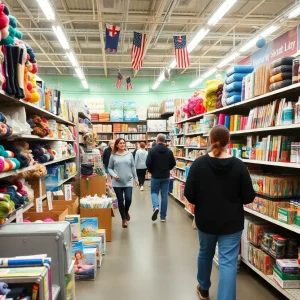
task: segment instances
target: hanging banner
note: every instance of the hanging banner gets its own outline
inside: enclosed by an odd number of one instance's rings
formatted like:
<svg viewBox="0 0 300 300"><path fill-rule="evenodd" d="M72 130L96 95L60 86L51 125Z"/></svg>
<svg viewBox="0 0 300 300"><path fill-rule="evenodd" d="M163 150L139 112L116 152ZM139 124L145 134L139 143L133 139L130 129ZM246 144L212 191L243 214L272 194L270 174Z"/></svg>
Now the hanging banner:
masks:
<svg viewBox="0 0 300 300"><path fill-rule="evenodd" d="M239 62L239 64L244 65L249 64L253 65L255 69L265 65L270 64L274 61L280 58L287 56L291 56L296 54L300 48L299 25L270 42L262 48L257 51L250 56L246 58Z"/></svg>

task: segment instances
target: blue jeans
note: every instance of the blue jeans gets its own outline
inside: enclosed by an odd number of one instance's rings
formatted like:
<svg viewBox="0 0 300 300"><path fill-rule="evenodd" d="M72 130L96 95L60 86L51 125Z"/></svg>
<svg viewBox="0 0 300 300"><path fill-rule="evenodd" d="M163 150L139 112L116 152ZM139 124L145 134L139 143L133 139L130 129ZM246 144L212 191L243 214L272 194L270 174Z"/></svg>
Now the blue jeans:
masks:
<svg viewBox="0 0 300 300"><path fill-rule="evenodd" d="M165 179L159 179L151 178L151 199L152 197L153 210L160 207L159 206L159 201L158 196L160 191L161 195L161 204L160 215L161 219L165 219L167 215L168 199L168 192L170 179L169 178Z"/></svg>
<svg viewBox="0 0 300 300"><path fill-rule="evenodd" d="M210 279L212 268L212 263L215 252L216 244L218 241L219 265L219 276L218 293L217 300L236 300L236 280L237 272L238 256L242 231L233 234L225 235L213 235L204 233L199 230L198 231L200 247L198 258L198 271L197 280L202 290L209 290L211 284Z"/></svg>
<svg viewBox="0 0 300 300"><path fill-rule="evenodd" d="M122 220L125 220L126 218L126 213L128 212L132 202L132 187L114 187L114 191L115 191L118 202L118 206L119 210ZM125 206L124 203L124 199L125 201Z"/></svg>

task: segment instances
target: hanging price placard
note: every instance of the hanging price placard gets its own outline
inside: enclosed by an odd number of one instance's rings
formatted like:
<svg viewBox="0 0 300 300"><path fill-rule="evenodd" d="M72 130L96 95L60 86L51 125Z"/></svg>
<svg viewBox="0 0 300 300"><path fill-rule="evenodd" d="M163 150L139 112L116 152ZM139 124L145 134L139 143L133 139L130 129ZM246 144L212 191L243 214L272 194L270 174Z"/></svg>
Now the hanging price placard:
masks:
<svg viewBox="0 0 300 300"><path fill-rule="evenodd" d="M52 198L52 193L49 191L47 191L47 195L48 209L51 210L53 209Z"/></svg>
<svg viewBox="0 0 300 300"><path fill-rule="evenodd" d="M17 210L16 213L16 223L23 223L23 209L21 208Z"/></svg>
<svg viewBox="0 0 300 300"><path fill-rule="evenodd" d="M43 212L42 202L42 198L38 197L40 198L36 198L36 212Z"/></svg>
<svg viewBox="0 0 300 300"><path fill-rule="evenodd" d="M72 200L72 186L71 184L67 184L65 185L64 186L64 190L65 200L70 201L68 200Z"/></svg>

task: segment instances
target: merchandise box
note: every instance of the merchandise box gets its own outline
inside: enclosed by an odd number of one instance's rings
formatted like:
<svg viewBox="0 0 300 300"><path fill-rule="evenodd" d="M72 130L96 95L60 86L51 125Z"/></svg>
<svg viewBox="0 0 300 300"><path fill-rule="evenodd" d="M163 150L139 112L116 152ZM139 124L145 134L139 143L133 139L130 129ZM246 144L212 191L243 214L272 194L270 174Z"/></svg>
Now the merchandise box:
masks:
<svg viewBox="0 0 300 300"><path fill-rule="evenodd" d="M65 211L67 211L67 215L68 214L70 213L69 208L69 207L64 205L62 206L53 206L53 209L51 210L50 211L47 205L46 205L44 206L43 207L43 212L45 213L50 212L59 213L59 214ZM32 208L27 211L29 212L36 212L36 207L32 207Z"/></svg>
<svg viewBox="0 0 300 300"><path fill-rule="evenodd" d="M95 237L97 236L98 226L98 221L97 217L83 217L81 214L80 224L81 236L82 238L89 237Z"/></svg>
<svg viewBox="0 0 300 300"><path fill-rule="evenodd" d="M23 219L26 219L32 222L34 222L38 220L43 220L49 218L50 218L54 221L65 221L65 216L68 215L68 209L63 210L65 211L57 212L53 211L43 212L37 213L39 212L27 212L23 214Z"/></svg>
<svg viewBox="0 0 300 300"><path fill-rule="evenodd" d="M116 122L121 121L123 121L123 102L119 101L112 101L110 104L110 110L111 108L110 117L110 121Z"/></svg>
<svg viewBox="0 0 300 300"><path fill-rule="evenodd" d="M81 213L81 217L97 217L98 219L98 228L101 229L105 229L106 231L106 241L110 242L111 240L112 242L112 217L114 217L114 213L112 209L113 208L102 208L96 209L82 208L80 209Z"/></svg>
<svg viewBox="0 0 300 300"><path fill-rule="evenodd" d="M123 102L123 115L124 121L131 122L135 122L139 120L138 115L137 117L136 107L136 103L132 101L127 101L129 102Z"/></svg>
<svg viewBox="0 0 300 300"><path fill-rule="evenodd" d="M34 197L37 198L44 197L42 196L46 195L46 185L44 181L43 183L41 179L28 179L27 181L30 185L34 192Z"/></svg>
<svg viewBox="0 0 300 300"><path fill-rule="evenodd" d="M299 274L298 261L298 259L277 259L276 261L276 265L281 272L284 273L290 273Z"/></svg>
<svg viewBox="0 0 300 300"><path fill-rule="evenodd" d="M80 182L80 195L81 197L85 197L90 195L94 196L95 194L101 197L102 195L106 194L106 177L104 176L98 176L82 177L81 175Z"/></svg>
<svg viewBox="0 0 300 300"><path fill-rule="evenodd" d="M54 200L52 204L54 209L56 206L64 206L68 208L70 213L73 214L77 214L79 209L79 200L77 196L76 199L76 200L67 201L65 200ZM47 202L44 201L43 204L43 206L47 206L48 205Z"/></svg>
<svg viewBox="0 0 300 300"><path fill-rule="evenodd" d="M275 264L273 267L273 277L280 287L286 289L299 289L300 287L300 274L292 274L282 273Z"/></svg>
<svg viewBox="0 0 300 300"><path fill-rule="evenodd" d="M167 124L166 120L147 120L147 131L149 132L153 132L157 133L162 132L162 133L166 132L167 128Z"/></svg>
<svg viewBox="0 0 300 300"><path fill-rule="evenodd" d="M80 215L76 215L76 214L74 215L67 215L65 219L65 221L69 222L71 227L72 241L72 242L77 241L79 241L81 238L81 232L80 223L81 225L80 219Z"/></svg>

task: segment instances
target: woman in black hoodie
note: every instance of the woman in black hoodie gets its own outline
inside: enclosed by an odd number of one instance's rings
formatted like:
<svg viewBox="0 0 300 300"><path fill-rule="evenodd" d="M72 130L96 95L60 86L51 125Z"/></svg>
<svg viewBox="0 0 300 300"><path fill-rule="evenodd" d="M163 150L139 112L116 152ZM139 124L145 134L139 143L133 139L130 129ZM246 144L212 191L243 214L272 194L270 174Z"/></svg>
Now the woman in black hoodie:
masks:
<svg viewBox="0 0 300 300"><path fill-rule="evenodd" d="M226 147L229 142L230 136L229 132L225 126L216 126L210 132L210 137L211 151L207 154L197 159L192 165L186 182L184 194L188 201L195 205L195 219L198 231L200 246L198 258L198 274L197 278L198 282L197 291L201 299L209 299L210 278L212 267L212 263L215 252L216 245L218 242L219 260L219 266L220 272L219 277L218 300L236 300L236 285L237 263L241 237L244 226L244 214L243 205L250 203L254 200L255 194L250 176L246 166L240 159L233 157L226 152Z"/></svg>

